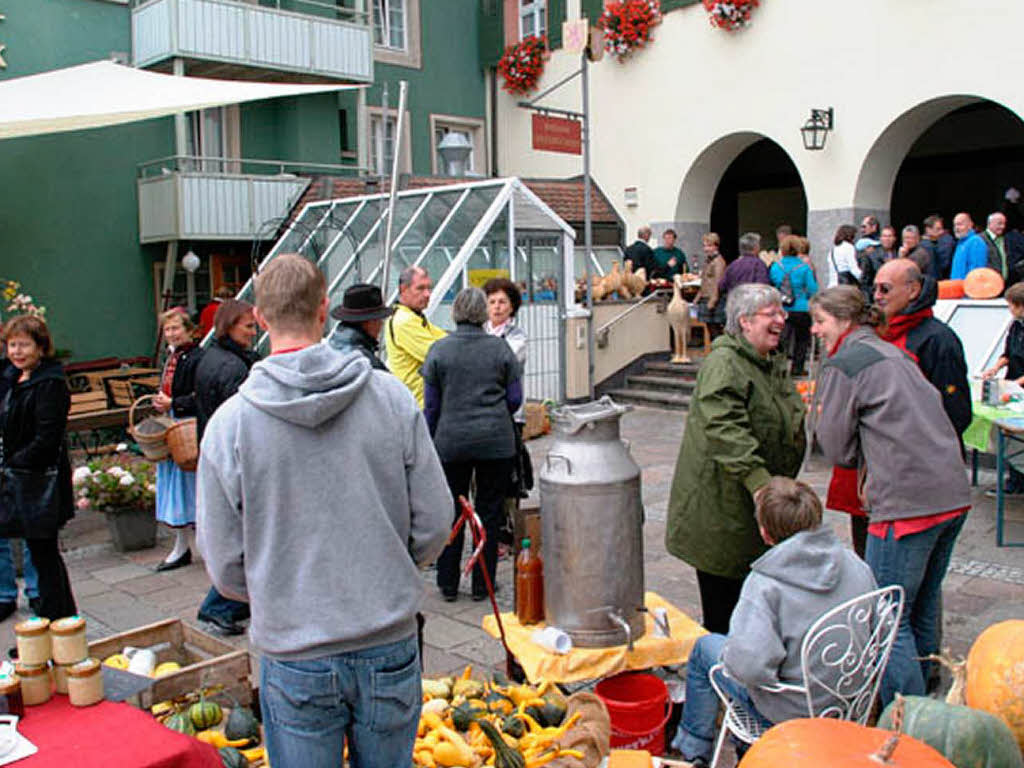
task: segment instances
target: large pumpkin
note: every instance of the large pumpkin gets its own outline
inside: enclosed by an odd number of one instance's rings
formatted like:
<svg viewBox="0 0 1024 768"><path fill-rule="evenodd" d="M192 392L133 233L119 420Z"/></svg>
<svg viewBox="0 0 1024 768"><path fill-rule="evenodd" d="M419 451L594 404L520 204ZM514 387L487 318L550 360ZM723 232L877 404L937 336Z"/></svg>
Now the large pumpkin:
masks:
<svg viewBox="0 0 1024 768"><path fill-rule="evenodd" d="M956 768L933 748L909 736L900 735L894 750L888 755L884 751L896 734L876 728L870 728L848 721L824 718L790 720L774 726L756 741L739 763L739 768L877 768L884 765L893 768Z"/></svg>
<svg viewBox="0 0 1024 768"><path fill-rule="evenodd" d="M1024 620L1008 620L991 626L984 630L971 647L967 660L966 702L968 706L987 711L1001 718L1008 724L1020 747L1024 752Z"/></svg>
<svg viewBox="0 0 1024 768"><path fill-rule="evenodd" d="M984 711L920 696L907 696L904 701L903 732L935 748L958 768L1023 768L1021 753L1013 734L1002 720ZM895 704L890 704L883 712L878 722L878 728L893 729Z"/></svg>

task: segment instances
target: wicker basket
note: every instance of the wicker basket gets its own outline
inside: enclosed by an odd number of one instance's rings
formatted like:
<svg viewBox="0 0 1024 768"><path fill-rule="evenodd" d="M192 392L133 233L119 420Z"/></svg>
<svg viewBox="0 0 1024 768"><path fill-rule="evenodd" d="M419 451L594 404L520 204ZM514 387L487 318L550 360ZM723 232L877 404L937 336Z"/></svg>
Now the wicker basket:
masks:
<svg viewBox="0 0 1024 768"><path fill-rule="evenodd" d="M194 471L197 467L199 452L197 429L197 421L194 417L176 421L167 431L167 442L173 461L184 471Z"/></svg>
<svg viewBox="0 0 1024 768"><path fill-rule="evenodd" d="M547 433L550 429L546 405L542 402L534 401L530 401L525 404L524 410L525 416L525 423L522 436L523 440L529 440Z"/></svg>
<svg viewBox="0 0 1024 768"><path fill-rule="evenodd" d="M152 416L145 419L136 426L134 419L137 407L144 401L154 399L155 395L145 395L134 401L129 410L129 424L128 433L136 442L146 458L152 461L164 461L170 454L167 439L168 430L175 424L172 418L161 416Z"/></svg>

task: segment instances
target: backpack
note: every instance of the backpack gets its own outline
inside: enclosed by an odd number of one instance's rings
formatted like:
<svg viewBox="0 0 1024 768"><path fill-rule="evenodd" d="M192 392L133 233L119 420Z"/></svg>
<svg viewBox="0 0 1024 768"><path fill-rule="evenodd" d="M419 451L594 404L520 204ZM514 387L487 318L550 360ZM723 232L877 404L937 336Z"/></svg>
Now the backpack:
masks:
<svg viewBox="0 0 1024 768"><path fill-rule="evenodd" d="M795 292L792 283L791 275L793 270L785 271L783 278L778 289L782 296L782 304L786 307L793 305L796 301ZM792 269L797 269L797 266ZM782 268L780 262L780 269Z"/></svg>

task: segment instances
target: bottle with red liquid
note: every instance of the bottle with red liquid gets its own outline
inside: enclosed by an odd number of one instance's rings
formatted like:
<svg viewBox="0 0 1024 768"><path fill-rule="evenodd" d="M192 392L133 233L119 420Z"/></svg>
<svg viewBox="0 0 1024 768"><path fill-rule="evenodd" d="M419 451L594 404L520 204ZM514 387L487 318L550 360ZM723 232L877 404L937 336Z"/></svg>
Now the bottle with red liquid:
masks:
<svg viewBox="0 0 1024 768"><path fill-rule="evenodd" d="M516 560L516 615L521 625L535 624L544 620L543 562L541 556L531 548L531 540L525 537L522 541L522 548Z"/></svg>

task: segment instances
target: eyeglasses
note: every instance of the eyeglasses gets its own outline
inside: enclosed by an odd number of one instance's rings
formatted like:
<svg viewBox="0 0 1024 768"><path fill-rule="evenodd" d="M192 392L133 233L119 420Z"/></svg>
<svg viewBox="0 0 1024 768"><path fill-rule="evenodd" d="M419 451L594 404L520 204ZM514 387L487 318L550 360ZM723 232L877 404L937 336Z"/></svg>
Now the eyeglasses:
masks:
<svg viewBox="0 0 1024 768"><path fill-rule="evenodd" d="M785 309L779 308L768 309L764 309L754 313L755 316L762 316L770 319L779 317L783 319L787 318L788 314Z"/></svg>
<svg viewBox="0 0 1024 768"><path fill-rule="evenodd" d="M890 283L874 283L874 292L881 295L888 295L896 286Z"/></svg>

